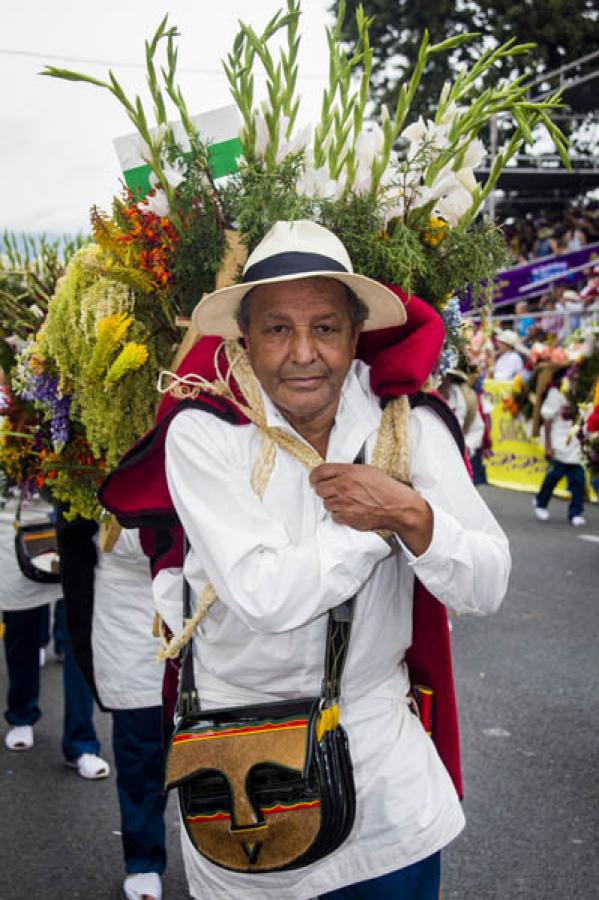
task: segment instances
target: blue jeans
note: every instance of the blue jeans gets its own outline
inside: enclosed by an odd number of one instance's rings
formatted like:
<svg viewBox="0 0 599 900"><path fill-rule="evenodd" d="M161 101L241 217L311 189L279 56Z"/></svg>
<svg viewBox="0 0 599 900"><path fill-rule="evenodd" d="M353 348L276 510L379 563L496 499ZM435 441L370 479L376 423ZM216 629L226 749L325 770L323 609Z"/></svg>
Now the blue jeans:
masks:
<svg viewBox="0 0 599 900"><path fill-rule="evenodd" d="M68 637L64 600L61 598L55 603L54 614L54 620L51 635L50 630L51 611L49 604L41 608L45 610L40 625L40 646L45 648L49 643L52 636L55 654L64 654Z"/></svg>
<svg viewBox="0 0 599 900"><path fill-rule="evenodd" d="M319 896L321 900L439 900L440 884L440 851L419 862L383 876L345 887Z"/></svg>
<svg viewBox="0 0 599 900"><path fill-rule="evenodd" d="M4 643L8 677L8 689L6 719L13 726L34 725L42 715L39 706L40 675L39 660L40 633L44 621L48 614L46 605L32 609L17 611L4 611L3 616L5 627ZM76 663L69 642L65 647L63 676L64 682L64 721L62 747L66 761L74 761L85 752L97 754L100 748L93 724L93 697Z"/></svg>
<svg viewBox="0 0 599 900"><path fill-rule="evenodd" d="M163 873L166 863L164 813L166 798L164 787L164 754L162 738L161 706L113 711L113 747L117 773L117 788L121 817L122 842L127 873L154 872Z"/></svg>
<svg viewBox="0 0 599 900"><path fill-rule="evenodd" d="M553 460L550 464L542 484L536 498L536 505L540 508L546 508L559 481L564 476L567 480L568 488L571 494L571 499L568 510L568 516L570 520L574 517L582 515L584 508L584 501L585 479L583 466L579 464L571 464Z"/></svg>

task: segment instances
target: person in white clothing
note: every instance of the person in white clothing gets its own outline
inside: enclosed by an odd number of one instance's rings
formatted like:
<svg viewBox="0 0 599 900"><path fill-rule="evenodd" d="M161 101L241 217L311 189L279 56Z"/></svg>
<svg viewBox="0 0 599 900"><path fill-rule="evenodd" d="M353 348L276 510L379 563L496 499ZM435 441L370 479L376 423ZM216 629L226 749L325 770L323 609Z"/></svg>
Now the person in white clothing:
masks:
<svg viewBox="0 0 599 900"><path fill-rule="evenodd" d="M544 438L545 456L549 464L548 469L535 500L535 516L540 521L547 521L550 517L548 506L556 486L562 478L566 478L571 497L568 509L568 519L575 528L585 525L584 510L585 475L584 475L582 447L578 436L572 432L575 419L569 401L559 388L565 370L561 369L557 374L549 389L541 408L541 415L544 427Z"/></svg>
<svg viewBox="0 0 599 900"><path fill-rule="evenodd" d="M518 344L518 337L515 331L509 330L505 330L499 332L496 336L497 346L494 376L495 380L501 380L512 381L524 368L524 363L521 355L517 352L516 348Z"/></svg>
<svg viewBox="0 0 599 900"><path fill-rule="evenodd" d="M194 635L195 669L203 709L319 694L328 611L356 594L354 622L340 697L341 718L348 734L356 789L357 816L349 837L335 852L307 866L265 874L228 871L197 853L184 829L181 836L190 891L197 900L343 898L400 896L406 900L437 900L439 889L439 853L463 828L464 818L456 790L430 738L410 708L406 654L412 642L412 608L415 577L444 605L461 612L490 613L499 607L507 587L510 559L506 537L471 483L456 443L442 420L427 407L406 413L406 448L410 450L409 486L371 465L382 415L380 397L371 389L372 368L354 358L360 332L403 324L406 312L396 293L354 273L344 247L333 234L310 222L277 222L247 261L242 283L203 298L193 317L203 334L242 335L266 420L266 433L284 433L324 460L310 473L297 457L277 448L262 498L251 487L252 472L263 451L263 427L250 423L241 427L202 408L183 408L170 422L166 436L166 473L171 497L191 546L183 567L195 597L211 582L218 596ZM153 583L158 610L174 632L181 624L180 586L175 569L162 569ZM362 449L366 465L353 464ZM388 540L376 533L380 528L392 533Z"/></svg>
<svg viewBox="0 0 599 900"><path fill-rule="evenodd" d="M444 396L455 415L461 427L470 459L482 445L484 434L484 423L478 407L476 391L470 386L466 373L458 369L449 369L446 374L439 388L440 393Z"/></svg>
<svg viewBox="0 0 599 900"><path fill-rule="evenodd" d="M166 865L164 810L165 806L162 713L162 687L163 667L156 658L156 639L152 633L153 616L152 587L147 558L141 548L138 530L120 532L109 553L98 548L98 559L94 575L94 596L91 640L94 680L102 705L111 711L113 723L113 748L117 773L117 788L121 818L121 836L126 873L123 890L125 900L160 900L162 894L161 877Z"/></svg>
<svg viewBox="0 0 599 900"><path fill-rule="evenodd" d="M61 590L60 585L35 581L25 576L18 565L15 553L15 532L13 526L15 515L13 499L0 514L0 559L3 577L0 589L0 608L5 626L4 645L8 674L7 708L4 716L11 727L4 737L5 747L12 751L30 750L34 745L34 727L42 715L39 705L40 679L40 635L48 616L48 605L57 599ZM64 643L63 685L64 689L64 712L62 750L66 765L76 770L82 778L93 780L107 777L111 771L108 762L99 756L100 748L93 721L94 698L74 657L70 639ZM26 524L43 523L52 528L48 517L52 512L46 503L32 500L19 515L19 519ZM37 558L38 568L42 568L42 560Z"/></svg>

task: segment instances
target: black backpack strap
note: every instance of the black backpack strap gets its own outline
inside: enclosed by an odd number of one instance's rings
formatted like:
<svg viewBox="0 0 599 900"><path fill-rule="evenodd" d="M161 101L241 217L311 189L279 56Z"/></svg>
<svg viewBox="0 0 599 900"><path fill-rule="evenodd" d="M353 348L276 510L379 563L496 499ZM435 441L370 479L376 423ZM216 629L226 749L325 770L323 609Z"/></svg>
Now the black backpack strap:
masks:
<svg viewBox="0 0 599 900"><path fill-rule="evenodd" d="M420 392L409 396L410 408L415 409L421 407L429 408L437 414L442 420L452 435L458 447L461 457L465 456L466 450L464 436L461 428L456 416L444 399L435 393Z"/></svg>

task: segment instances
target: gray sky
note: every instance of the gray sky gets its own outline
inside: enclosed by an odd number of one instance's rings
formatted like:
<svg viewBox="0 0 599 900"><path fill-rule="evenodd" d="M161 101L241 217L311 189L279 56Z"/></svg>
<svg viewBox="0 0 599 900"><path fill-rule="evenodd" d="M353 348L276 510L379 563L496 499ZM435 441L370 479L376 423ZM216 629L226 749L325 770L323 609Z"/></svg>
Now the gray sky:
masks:
<svg viewBox="0 0 599 900"><path fill-rule="evenodd" d="M231 102L220 61L232 45L239 17L260 29L283 3L279 0L148 0L51 0L1 0L0 5L0 83L3 87L0 120L0 157L4 179L0 202L0 229L58 232L88 231L88 212L92 203L107 209L119 187L120 172L112 138L134 130L124 111L112 95L94 86L41 77L37 74L45 64L85 72L103 80L109 66L70 59L108 60L129 95L140 92L147 99L144 69L124 67L122 63L144 64L144 40L151 37L165 12L169 11L169 23L179 26L179 80L191 114L200 113ZM329 0L303 0L299 90L303 99L299 123L317 120L327 72L328 58L324 28L329 19ZM261 95L265 83L260 79L256 88ZM187 67L202 72L186 72Z"/></svg>

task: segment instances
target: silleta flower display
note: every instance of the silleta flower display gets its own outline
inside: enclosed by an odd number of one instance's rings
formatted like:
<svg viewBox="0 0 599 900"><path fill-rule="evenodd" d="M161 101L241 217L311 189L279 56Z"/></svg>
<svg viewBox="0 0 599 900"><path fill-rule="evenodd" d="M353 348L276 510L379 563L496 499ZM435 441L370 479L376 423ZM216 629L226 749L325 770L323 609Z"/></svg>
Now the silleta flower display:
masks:
<svg viewBox="0 0 599 900"><path fill-rule="evenodd" d="M473 37L466 33L432 45L424 34L414 72L401 89L395 110L384 109L378 122L369 119L369 87L373 75L368 16L357 10L358 47L351 55L341 43L344 3L335 24L327 30L331 74L323 93L319 122L300 125L300 99L297 93L300 2L291 0L259 32L243 22L223 65L236 109L238 133L219 144L206 135L205 116L193 117L177 81L177 30L164 19L146 46L147 78L155 125L141 97L131 98L112 71L106 80L49 66L42 74L95 86L113 93L135 128L140 165L109 213L92 208L93 243L75 252L49 303L47 317L36 339L37 376L55 379L53 436L65 436L67 418L86 442L98 470L110 467L152 423L157 399L155 387L160 369L171 366L184 322L203 293L212 291L223 267L235 277L236 263L258 243L276 220L310 219L333 231L345 244L356 271L422 297L444 316L448 339L441 365L451 365L461 341L459 297L467 293L475 304L490 297L494 272L506 262L502 233L479 213L505 166L532 137L534 130L545 126L567 165L567 141L549 116L560 107L559 93L538 102L530 101L521 79L486 87L485 76L498 60L529 52L531 45L511 42L487 51L443 87L434 120L410 121L410 106L431 62ZM488 178L480 183L473 173L486 154L481 135L495 115L507 122L505 143L491 162ZM89 496L61 487L73 513L100 516L90 478ZM258 67L266 78L266 98L260 103L253 89Z"/></svg>

